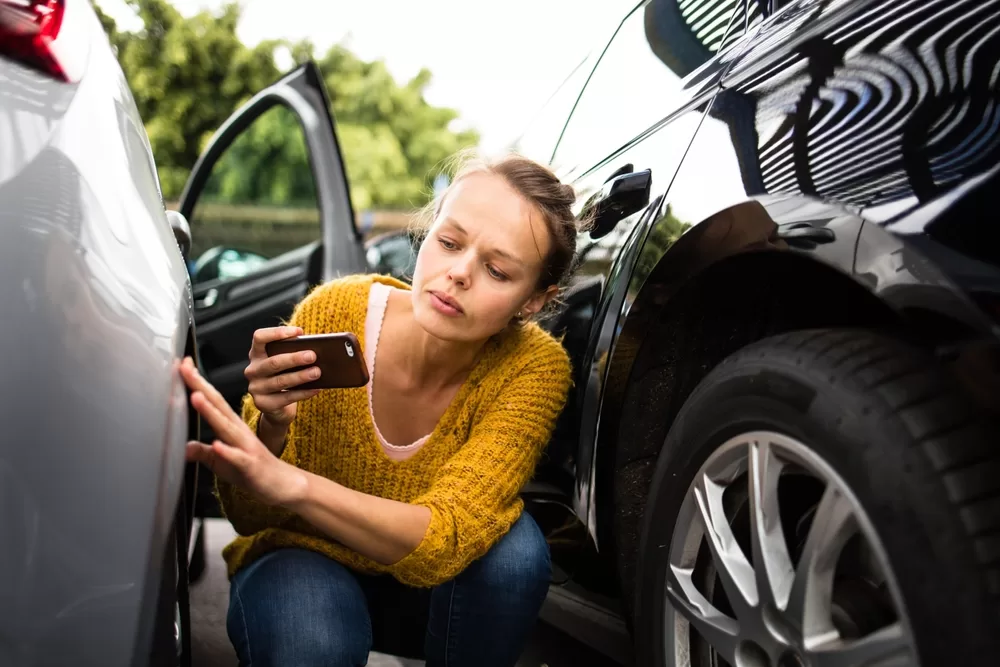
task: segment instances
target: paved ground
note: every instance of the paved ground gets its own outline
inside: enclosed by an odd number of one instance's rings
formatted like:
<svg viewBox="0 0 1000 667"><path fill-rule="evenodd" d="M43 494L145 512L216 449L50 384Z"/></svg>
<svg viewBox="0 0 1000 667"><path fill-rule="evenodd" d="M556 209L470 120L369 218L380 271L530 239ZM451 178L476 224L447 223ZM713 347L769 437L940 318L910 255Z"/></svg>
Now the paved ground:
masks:
<svg viewBox="0 0 1000 667"><path fill-rule="evenodd" d="M222 548L236 534L225 520L208 520L206 534L209 559L205 575L191 590L192 649L195 667L237 667L236 659L225 632L225 618L228 601L228 583L220 553ZM615 667L615 663L585 647L563 633L541 622L530 645L517 667ZM415 667L424 665L422 661L406 660L380 654L372 654L368 667Z"/></svg>

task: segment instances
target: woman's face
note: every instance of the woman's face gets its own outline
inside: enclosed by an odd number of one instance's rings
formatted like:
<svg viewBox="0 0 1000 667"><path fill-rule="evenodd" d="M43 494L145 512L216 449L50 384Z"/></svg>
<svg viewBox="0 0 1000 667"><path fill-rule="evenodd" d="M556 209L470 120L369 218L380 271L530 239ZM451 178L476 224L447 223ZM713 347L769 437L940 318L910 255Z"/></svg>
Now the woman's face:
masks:
<svg viewBox="0 0 1000 667"><path fill-rule="evenodd" d="M518 312L527 317L541 309L556 289L538 290L537 286L551 243L547 226L540 213L499 176L488 173L473 173L457 181L451 188L418 254L412 283L415 320L431 335L448 341L465 342L485 340L504 329Z"/></svg>

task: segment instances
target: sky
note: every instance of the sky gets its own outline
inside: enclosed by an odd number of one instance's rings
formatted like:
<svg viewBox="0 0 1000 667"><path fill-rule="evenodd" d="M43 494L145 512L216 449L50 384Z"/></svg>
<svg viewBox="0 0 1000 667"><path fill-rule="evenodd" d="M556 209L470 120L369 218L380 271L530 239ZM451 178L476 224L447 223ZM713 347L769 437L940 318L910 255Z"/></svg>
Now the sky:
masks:
<svg viewBox="0 0 1000 667"><path fill-rule="evenodd" d="M334 43L345 43L363 60L381 59L400 84L426 66L433 75L425 96L431 104L455 108L461 115L454 128L473 127L481 133L481 149L488 153L500 151L521 132L553 91L590 48L613 32L615 22L635 0L504 0L490 3L464 0L241 0L243 12L237 35L250 47L266 38L311 39L320 53ZM98 0L97 4L125 27L137 20L122 0ZM171 0L182 14L189 15L201 9L216 9L224 3L220 0Z"/></svg>

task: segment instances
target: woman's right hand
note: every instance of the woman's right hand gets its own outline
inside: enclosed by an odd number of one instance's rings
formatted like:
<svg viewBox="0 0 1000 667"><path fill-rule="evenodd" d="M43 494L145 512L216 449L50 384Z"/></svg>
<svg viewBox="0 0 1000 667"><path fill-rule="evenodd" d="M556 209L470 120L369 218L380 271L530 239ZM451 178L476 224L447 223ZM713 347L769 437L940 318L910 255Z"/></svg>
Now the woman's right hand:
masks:
<svg viewBox="0 0 1000 667"><path fill-rule="evenodd" d="M310 365L316 360L315 353L309 350L292 353L280 354L268 357L264 346L270 342L300 336L304 331L298 327L285 326L258 329L254 333L252 345L249 355L250 363L245 371L245 376L249 381L249 392L256 407L272 426L287 428L296 416L296 402L315 396L320 390L303 390L294 388L318 378L320 371L315 365L289 374L290 369Z"/></svg>

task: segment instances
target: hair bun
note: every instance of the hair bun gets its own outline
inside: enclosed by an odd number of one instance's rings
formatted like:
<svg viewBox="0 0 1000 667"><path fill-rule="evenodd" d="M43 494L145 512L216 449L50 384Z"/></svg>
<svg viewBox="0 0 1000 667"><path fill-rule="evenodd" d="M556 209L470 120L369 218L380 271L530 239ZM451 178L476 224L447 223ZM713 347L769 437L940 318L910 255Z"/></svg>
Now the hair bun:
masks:
<svg viewBox="0 0 1000 667"><path fill-rule="evenodd" d="M560 183L560 193L563 199L565 199L570 206L575 202L576 198L576 194L575 190L571 184Z"/></svg>

